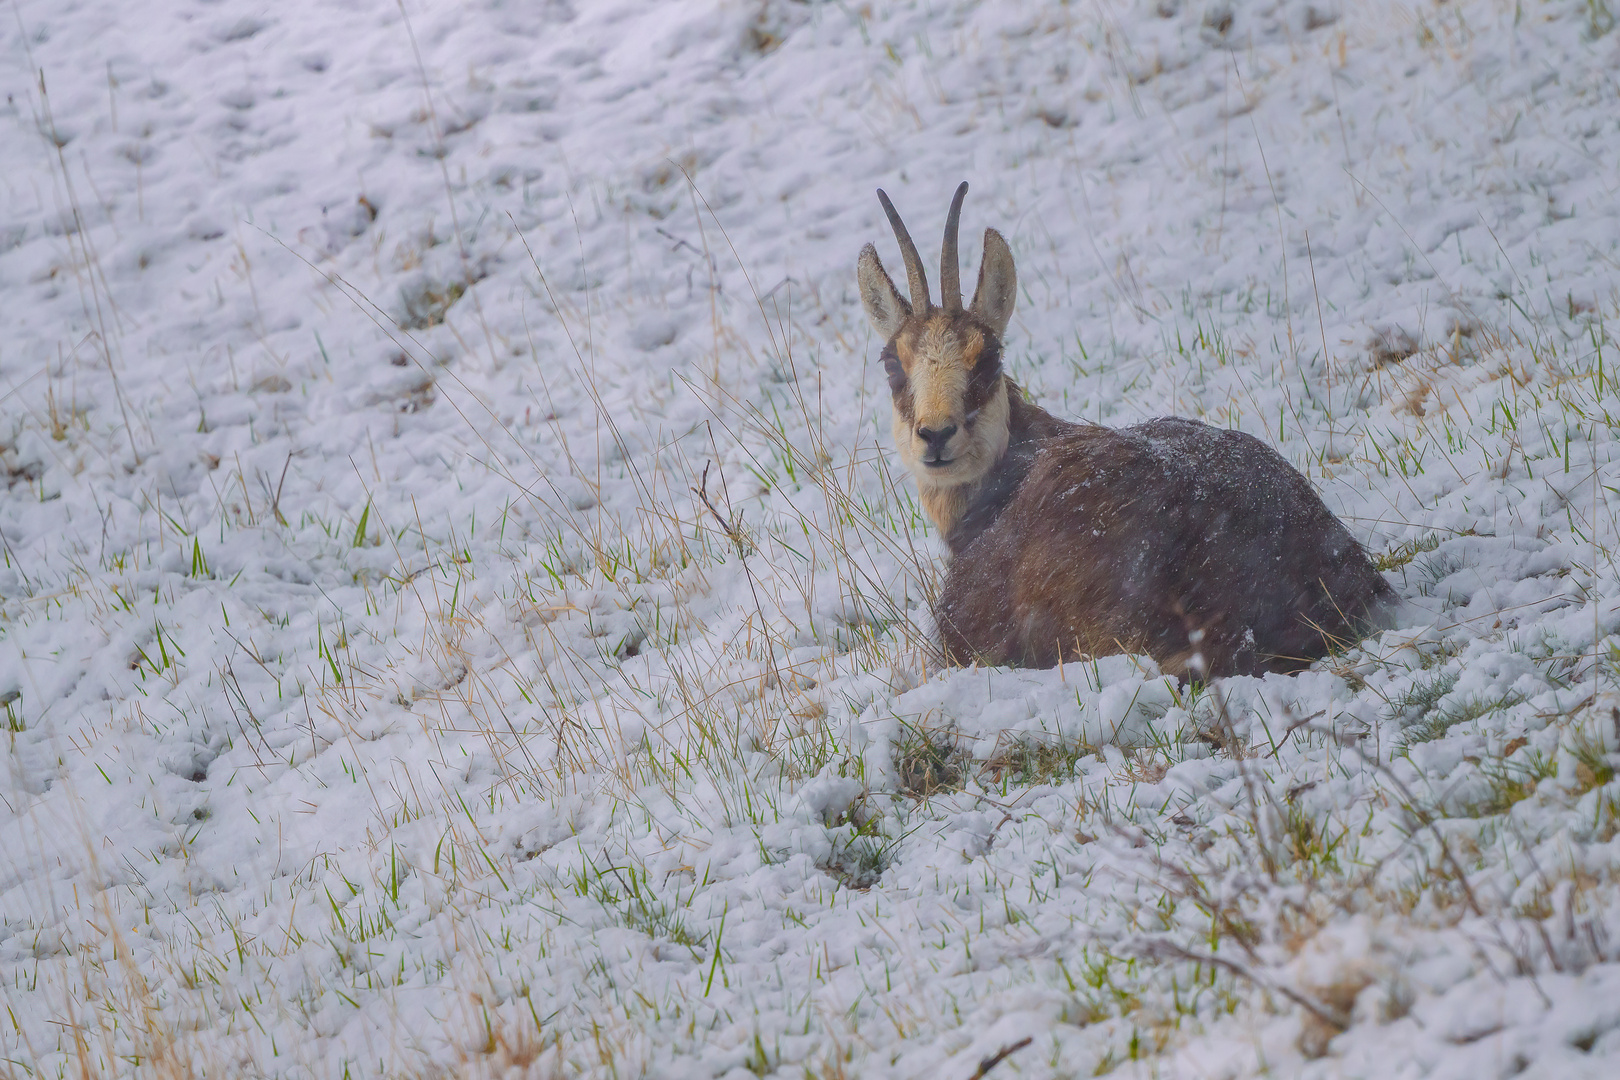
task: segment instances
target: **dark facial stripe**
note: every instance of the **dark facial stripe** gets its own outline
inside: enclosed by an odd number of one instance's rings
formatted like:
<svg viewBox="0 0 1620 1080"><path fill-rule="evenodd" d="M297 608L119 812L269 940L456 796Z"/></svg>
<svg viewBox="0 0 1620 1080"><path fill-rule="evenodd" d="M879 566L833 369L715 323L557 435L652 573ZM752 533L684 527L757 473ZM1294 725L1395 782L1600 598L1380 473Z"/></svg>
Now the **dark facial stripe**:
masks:
<svg viewBox="0 0 1620 1080"><path fill-rule="evenodd" d="M880 357L892 392L897 392L904 387L907 382L907 376L898 357L897 353L892 344L884 349Z"/></svg>
<svg viewBox="0 0 1620 1080"><path fill-rule="evenodd" d="M988 339L971 369L965 399L965 412L972 413L983 407L992 397L1001 380L1002 370L999 345L992 339Z"/></svg>
<svg viewBox="0 0 1620 1080"><path fill-rule="evenodd" d="M889 342L880 355L880 360L884 367L890 389L894 408L909 421L914 417L914 404L911 386L899 359L893 342Z"/></svg>

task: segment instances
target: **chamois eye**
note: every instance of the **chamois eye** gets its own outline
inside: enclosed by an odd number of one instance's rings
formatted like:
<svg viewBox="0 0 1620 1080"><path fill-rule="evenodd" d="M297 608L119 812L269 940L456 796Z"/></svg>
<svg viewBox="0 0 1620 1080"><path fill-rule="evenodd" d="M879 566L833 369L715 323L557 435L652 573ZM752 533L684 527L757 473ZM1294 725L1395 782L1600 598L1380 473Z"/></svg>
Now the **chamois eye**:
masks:
<svg viewBox="0 0 1620 1080"><path fill-rule="evenodd" d="M883 363L891 391L898 392L906 385L906 375L901 364L897 358L891 355L885 354L882 358Z"/></svg>

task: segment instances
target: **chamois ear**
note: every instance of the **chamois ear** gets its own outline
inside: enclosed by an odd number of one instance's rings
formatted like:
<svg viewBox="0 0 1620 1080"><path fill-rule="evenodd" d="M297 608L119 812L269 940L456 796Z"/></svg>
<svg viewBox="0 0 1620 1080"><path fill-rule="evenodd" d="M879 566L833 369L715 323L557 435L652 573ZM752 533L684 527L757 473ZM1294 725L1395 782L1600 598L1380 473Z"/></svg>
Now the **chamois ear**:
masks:
<svg viewBox="0 0 1620 1080"><path fill-rule="evenodd" d="M873 328L885 342L892 338L912 312L911 306L898 292L894 284L882 265L874 245L869 243L861 251L858 262L858 284L863 306Z"/></svg>
<svg viewBox="0 0 1620 1080"><path fill-rule="evenodd" d="M998 231L986 228L984 236L984 250L976 289L970 308L971 313L992 330L998 338L1003 335L1012 314L1016 299L1017 278L1012 254L1006 242Z"/></svg>

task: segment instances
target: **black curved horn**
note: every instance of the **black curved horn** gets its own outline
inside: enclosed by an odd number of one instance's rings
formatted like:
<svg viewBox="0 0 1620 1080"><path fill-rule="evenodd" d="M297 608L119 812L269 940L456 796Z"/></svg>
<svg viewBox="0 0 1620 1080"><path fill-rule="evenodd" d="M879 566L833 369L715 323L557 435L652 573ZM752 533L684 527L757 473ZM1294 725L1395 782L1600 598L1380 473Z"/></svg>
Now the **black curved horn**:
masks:
<svg viewBox="0 0 1620 1080"><path fill-rule="evenodd" d="M960 314L963 308L960 285L958 245L958 237L960 213L969 184L964 180L955 192L945 227L941 259L941 305L947 313L953 315Z"/></svg>
<svg viewBox="0 0 1620 1080"><path fill-rule="evenodd" d="M882 189L878 189L877 194L898 241L906 268L913 312L919 315L927 314L931 306L926 276L917 249L901 219L887 195Z"/></svg>

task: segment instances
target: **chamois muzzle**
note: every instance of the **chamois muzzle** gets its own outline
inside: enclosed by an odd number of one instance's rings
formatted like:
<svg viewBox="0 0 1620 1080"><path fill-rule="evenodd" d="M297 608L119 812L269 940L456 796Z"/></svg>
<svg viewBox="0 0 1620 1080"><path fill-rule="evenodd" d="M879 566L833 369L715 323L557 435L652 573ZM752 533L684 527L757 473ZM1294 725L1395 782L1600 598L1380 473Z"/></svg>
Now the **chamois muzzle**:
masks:
<svg viewBox="0 0 1620 1080"><path fill-rule="evenodd" d="M945 457L946 448L951 438L958 430L958 425L950 424L938 430L934 430L924 427L917 428L917 435L926 444L926 450L922 458L923 465L932 468L939 468L950 464L951 459Z"/></svg>

